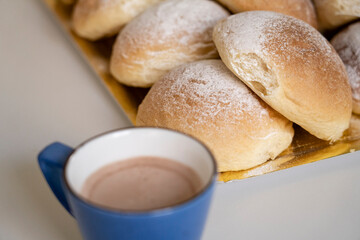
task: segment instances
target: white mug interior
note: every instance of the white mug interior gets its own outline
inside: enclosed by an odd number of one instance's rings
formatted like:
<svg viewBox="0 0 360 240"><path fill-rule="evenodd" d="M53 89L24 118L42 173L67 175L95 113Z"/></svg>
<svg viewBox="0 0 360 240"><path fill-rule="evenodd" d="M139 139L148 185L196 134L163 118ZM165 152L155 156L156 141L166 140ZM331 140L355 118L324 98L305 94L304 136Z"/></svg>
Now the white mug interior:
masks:
<svg viewBox="0 0 360 240"><path fill-rule="evenodd" d="M99 169L109 164L131 158L142 156L152 156L166 158L182 163L192 168L200 177L202 184L202 189L207 186L214 176L216 172L216 164L210 152L202 143L187 135L172 130L157 128L128 128L107 133L92 139L79 146L69 158L65 170L65 178L72 191L80 195L83 186L88 177Z"/></svg>

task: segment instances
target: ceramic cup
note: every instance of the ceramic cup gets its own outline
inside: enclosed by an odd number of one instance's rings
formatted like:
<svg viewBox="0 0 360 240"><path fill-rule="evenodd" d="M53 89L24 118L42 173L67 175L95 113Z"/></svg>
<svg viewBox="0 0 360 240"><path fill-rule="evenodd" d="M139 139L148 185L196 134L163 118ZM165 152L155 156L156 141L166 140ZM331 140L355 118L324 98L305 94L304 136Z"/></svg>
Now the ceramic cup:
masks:
<svg viewBox="0 0 360 240"><path fill-rule="evenodd" d="M90 139L74 149L60 143L52 143L39 153L38 159L40 167L47 181L53 192L65 208L76 219L84 239L89 240L118 240L122 239L129 240L196 240L201 238L208 210L216 179L216 163L211 153L202 143L187 135L172 130L157 128L127 128L109 132ZM160 209L141 212L120 211L103 208L88 202L78 195L87 177L103 166L119 160L131 158L137 156L157 156L178 161L190 167L197 172L203 183L202 190L187 201L173 206Z"/></svg>

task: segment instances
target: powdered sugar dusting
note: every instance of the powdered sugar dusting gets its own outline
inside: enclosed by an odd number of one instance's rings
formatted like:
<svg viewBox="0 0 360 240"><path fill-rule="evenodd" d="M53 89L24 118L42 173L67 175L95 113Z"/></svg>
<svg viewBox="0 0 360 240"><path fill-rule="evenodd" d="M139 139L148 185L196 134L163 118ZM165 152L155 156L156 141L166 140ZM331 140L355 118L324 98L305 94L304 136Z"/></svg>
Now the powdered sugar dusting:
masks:
<svg viewBox="0 0 360 240"><path fill-rule="evenodd" d="M224 21L218 24L215 28L216 34L224 44L229 55L234 56L240 52L247 53L254 53L261 54L262 47L262 43L266 40L261 33L265 27L264 24L267 20L270 20L273 16L269 15L253 14L249 14L252 12L244 12L244 13L233 15L229 17Z"/></svg>
<svg viewBox="0 0 360 240"><path fill-rule="evenodd" d="M121 47L123 42L132 42L134 47L125 51L137 51L137 46L141 47L144 45L152 45L156 44L163 45L163 50L172 41L172 45L178 44L191 47L191 44L201 42L209 47L213 46L211 35L213 26L220 20L228 16L229 13L213 1L205 0L168 0L150 8L126 26L118 39L119 43L117 46Z"/></svg>
<svg viewBox="0 0 360 240"><path fill-rule="evenodd" d="M220 106L227 106L230 110L234 107L241 111L253 114L258 110L259 117L268 114L266 110L261 108L259 101L251 91L229 71L226 68L219 60L200 62L194 63L179 69L183 73L178 75L179 71L174 71L164 78L176 79L169 89L164 95L178 92L179 89L184 90L179 93L184 95L183 98L189 98L197 102L209 101L202 117L206 119L208 117L214 117L224 109ZM200 119L202 122L204 119Z"/></svg>
<svg viewBox="0 0 360 240"><path fill-rule="evenodd" d="M305 59L312 55L324 55L331 61L333 53L331 47L325 38L317 31L304 22L292 17L273 12L261 11L255 11L251 12L246 12L232 16L227 19L225 24L220 27L220 29L216 29L225 43L228 50L235 56L240 51L243 53L255 53L261 56L268 55L275 58L284 55L289 58L293 56ZM279 65L279 67L284 67L284 65ZM297 45L293 43L302 43Z"/></svg>
<svg viewBox="0 0 360 240"><path fill-rule="evenodd" d="M254 53L266 59L270 57L277 60L277 67L286 68L289 58L299 59L303 59L305 64L311 62L306 60L317 56L321 56L328 61L323 67L331 65L334 61L334 52L325 38L316 30L306 23L295 18L278 13L265 11L253 11L251 12L246 12L229 17L224 24L219 24L215 30L231 56L235 56L240 53Z"/></svg>
<svg viewBox="0 0 360 240"><path fill-rule="evenodd" d="M335 36L331 41L331 42L345 64L346 69L348 74L349 81L352 89L352 95L355 100L360 101L360 21L351 25L347 28Z"/></svg>
<svg viewBox="0 0 360 240"><path fill-rule="evenodd" d="M272 15L271 19L265 20L263 25L264 27L262 33L266 40L261 43L264 49L273 59L277 60L278 67L285 68L288 62L293 59L296 61L300 61L307 67L312 67L312 60L316 58L324 60L321 64L324 71L325 71L334 64L338 64L337 59L334 59L334 52L327 40L316 30L303 22L291 17L268 12L264 14Z"/></svg>
<svg viewBox="0 0 360 240"><path fill-rule="evenodd" d="M210 128L215 130L208 133L214 135L218 134L232 126L238 126L245 122L249 125L253 124L255 129L264 127L272 121L269 115L269 107L240 81L236 76L232 74L220 60L204 60L180 66L167 74L158 82L153 87L148 96L152 100L148 101L156 105L151 108L159 110L169 121L173 122L182 129L186 129L190 132L196 132L203 128ZM249 129L242 129L252 137L259 138L263 138L267 136L258 136ZM274 131L270 130L262 133L268 133ZM158 116L154 116L156 121ZM180 117L176 117L180 113Z"/></svg>

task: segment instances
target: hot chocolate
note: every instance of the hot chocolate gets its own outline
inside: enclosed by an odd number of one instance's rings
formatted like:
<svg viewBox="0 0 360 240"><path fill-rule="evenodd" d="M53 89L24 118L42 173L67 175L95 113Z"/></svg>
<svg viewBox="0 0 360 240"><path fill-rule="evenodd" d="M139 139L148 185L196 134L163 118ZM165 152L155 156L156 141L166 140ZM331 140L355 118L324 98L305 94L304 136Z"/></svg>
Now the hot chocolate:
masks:
<svg viewBox="0 0 360 240"><path fill-rule="evenodd" d="M104 166L88 177L84 184L80 195L92 203L103 206L121 210L134 211L143 211L157 209L175 205L184 201L190 198L200 191L202 183L197 173L189 167L173 160L157 157L143 156L120 161Z"/></svg>

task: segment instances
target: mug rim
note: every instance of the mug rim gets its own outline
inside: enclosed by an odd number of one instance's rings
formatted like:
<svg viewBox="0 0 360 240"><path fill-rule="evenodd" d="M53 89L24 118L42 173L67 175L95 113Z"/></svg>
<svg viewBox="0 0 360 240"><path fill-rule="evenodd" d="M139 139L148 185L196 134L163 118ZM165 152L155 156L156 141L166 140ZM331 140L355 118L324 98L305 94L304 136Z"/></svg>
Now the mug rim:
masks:
<svg viewBox="0 0 360 240"><path fill-rule="evenodd" d="M62 175L65 185L69 192L73 196L82 203L98 210L112 213L117 214L130 215L152 215L165 214L176 209L184 207L197 199L209 190L216 180L218 172L217 171L217 164L213 154L207 146L200 140L186 133L181 132L177 130L161 127L150 127L142 126L138 127L132 126L131 127L127 127L110 130L96 135L87 139L74 148L74 150L69 156L66 160L64 166ZM66 176L66 172L70 158L81 148L92 141L98 138L111 134L118 132L127 131L131 131L144 130L144 129L167 131L178 134L191 139L200 144L206 151L210 155L210 160L213 166L213 171L208 181L201 190L190 198L170 206L149 210L133 210L119 209L106 206L92 202L83 197L74 190L71 187Z"/></svg>

